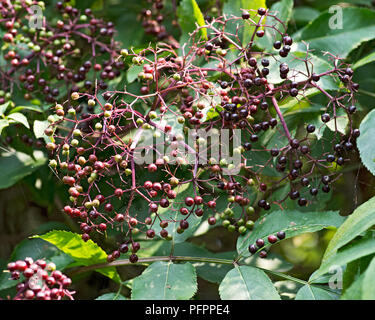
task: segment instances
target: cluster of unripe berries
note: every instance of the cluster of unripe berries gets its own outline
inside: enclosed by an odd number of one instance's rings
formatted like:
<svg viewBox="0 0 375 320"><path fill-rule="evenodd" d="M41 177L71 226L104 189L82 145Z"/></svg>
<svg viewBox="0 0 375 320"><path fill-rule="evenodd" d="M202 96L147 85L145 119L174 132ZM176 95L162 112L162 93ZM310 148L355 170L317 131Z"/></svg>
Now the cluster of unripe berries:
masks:
<svg viewBox="0 0 375 320"><path fill-rule="evenodd" d="M12 299L17 300L60 300L65 297L72 299L73 292L68 289L72 283L71 279L58 270L56 270L56 266L53 262L47 263L45 260L41 259L34 261L32 258L28 257L23 260L16 260L18 261L8 263L7 270L10 274L11 279L18 281L16 288L16 296Z"/></svg>

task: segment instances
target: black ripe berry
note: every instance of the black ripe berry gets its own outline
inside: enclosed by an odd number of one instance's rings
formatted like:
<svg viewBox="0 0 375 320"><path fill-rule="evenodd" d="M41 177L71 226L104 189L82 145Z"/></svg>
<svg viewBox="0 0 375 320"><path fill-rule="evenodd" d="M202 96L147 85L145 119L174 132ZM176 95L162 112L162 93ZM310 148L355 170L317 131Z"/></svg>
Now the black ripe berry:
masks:
<svg viewBox="0 0 375 320"><path fill-rule="evenodd" d="M300 198L298 201L299 206L306 206L307 204L307 199L303 198Z"/></svg>
<svg viewBox="0 0 375 320"><path fill-rule="evenodd" d="M310 189L310 194L314 196L316 196L318 193L318 189L317 188L314 188Z"/></svg>
<svg viewBox="0 0 375 320"><path fill-rule="evenodd" d="M244 19L245 20L250 18L250 14L247 12L243 12L242 15L242 19Z"/></svg>
<svg viewBox="0 0 375 320"><path fill-rule="evenodd" d="M252 254L256 253L258 249L257 248L254 244L253 244L248 247L250 248L248 248L250 253Z"/></svg>
<svg viewBox="0 0 375 320"><path fill-rule="evenodd" d="M258 10L258 14L262 16L262 15L266 14L266 9L264 8L259 8Z"/></svg>
<svg viewBox="0 0 375 320"><path fill-rule="evenodd" d="M279 231L277 234L278 239L282 240L283 239L284 239L286 235L284 231Z"/></svg>
<svg viewBox="0 0 375 320"><path fill-rule="evenodd" d="M273 45L274 48L278 50L279 49L280 49L282 44L281 41L275 41Z"/></svg>
<svg viewBox="0 0 375 320"><path fill-rule="evenodd" d="M310 124L306 127L307 132L309 133L313 133L315 130L316 129L314 125Z"/></svg>
<svg viewBox="0 0 375 320"><path fill-rule="evenodd" d="M326 175L327 176L323 176L321 180L323 184L327 185L331 181L330 177Z"/></svg>
<svg viewBox="0 0 375 320"><path fill-rule="evenodd" d="M297 149L299 146L299 141L297 139L293 139L290 141L290 145L293 149Z"/></svg>
<svg viewBox="0 0 375 320"><path fill-rule="evenodd" d="M247 142L246 141L243 145L244 149L247 151L251 150L252 146L251 143Z"/></svg>
<svg viewBox="0 0 375 320"><path fill-rule="evenodd" d="M258 248L262 248L264 245L264 240L260 238L256 240L256 244Z"/></svg>
<svg viewBox="0 0 375 320"><path fill-rule="evenodd" d="M291 88L289 93L291 93L289 94L293 97L296 97L298 94L298 89L294 88Z"/></svg>
<svg viewBox="0 0 375 320"><path fill-rule="evenodd" d="M334 162L335 160L335 156L333 155L327 155L326 159L327 159L328 162Z"/></svg>
<svg viewBox="0 0 375 320"><path fill-rule="evenodd" d="M321 117L322 122L326 123L330 121L330 115L328 113L324 113Z"/></svg>
<svg viewBox="0 0 375 320"><path fill-rule="evenodd" d="M322 187L322 191L325 193L329 193L330 189L331 188L327 185L325 185Z"/></svg>
<svg viewBox="0 0 375 320"><path fill-rule="evenodd" d="M356 106L353 105L348 108L348 112L351 114L355 113L357 109Z"/></svg>
<svg viewBox="0 0 375 320"><path fill-rule="evenodd" d="M314 73L313 73L311 77L311 78L314 82L318 82L320 79L320 77Z"/></svg>

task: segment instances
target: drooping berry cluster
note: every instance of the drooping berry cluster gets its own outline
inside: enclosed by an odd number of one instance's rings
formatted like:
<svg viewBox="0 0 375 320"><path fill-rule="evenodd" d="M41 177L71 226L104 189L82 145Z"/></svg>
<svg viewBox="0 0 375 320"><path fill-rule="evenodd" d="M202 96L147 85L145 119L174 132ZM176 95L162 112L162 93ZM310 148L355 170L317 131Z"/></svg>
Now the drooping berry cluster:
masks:
<svg viewBox="0 0 375 320"><path fill-rule="evenodd" d="M46 260L40 259L34 262L32 258L28 257L23 260L8 263L7 270L10 274L10 278L19 282L16 287L17 293L13 300L60 300L66 297L73 299L74 292L68 289L72 283L71 279L58 270L56 270L56 265L52 262L47 264Z"/></svg>
<svg viewBox="0 0 375 320"><path fill-rule="evenodd" d="M293 58L291 48L293 41L286 31L275 27L283 24L273 13L261 8L257 11L244 12L242 17L231 16L215 18L194 32L182 56L168 46L145 49L137 53L123 49L121 55L126 65L132 68L143 66L137 77L142 84L140 89L131 89L107 91L102 96L81 91L72 93L66 114L63 105L57 104L55 110L59 120L52 122L46 133L56 140L46 146L55 157L49 164L68 186L71 203L64 208L65 213L82 221L83 240L87 240L91 231L105 232L109 225L123 231L124 240L107 258L112 261L131 248L130 261L136 262L140 246L134 236L142 231L150 239L156 235L169 240L196 226L205 215L212 226L218 218L223 219L222 225L229 230L243 234L255 227L251 217L255 210L285 207L291 205L286 199L294 200L302 207L314 204L320 188L325 193L330 191L333 181L339 177L339 168L345 163L360 132L352 126L352 115L356 111L354 95L359 86L352 81L353 71L338 58L330 54L332 68L319 72L313 72L314 63L305 52L302 58ZM313 91L320 94L325 105L321 119L312 124L299 119L294 132L289 129L288 118L282 111L281 105L303 99ZM241 158L237 174L227 174L235 167L223 153L219 158L207 155L205 163L201 161L201 150L211 150L216 144L201 132L219 132L224 129L230 130L233 144L237 134L242 143L231 152ZM255 47L257 39L263 38L267 31L274 38L272 49L260 51ZM237 33L246 28L253 30L249 42L242 42ZM337 129L337 121L342 118L349 120L349 129L346 133ZM142 154L153 154L149 162L138 164ZM327 129L329 135L318 140L314 133ZM78 104L87 111L79 117L75 111ZM231 143L219 142L220 148L228 149ZM334 93L329 93L325 86L335 85ZM142 140L150 136L153 140L142 146ZM186 143L189 137L193 139L193 144ZM267 240L273 244L275 236ZM281 240L285 235L276 236ZM259 249L264 245L256 244Z"/></svg>

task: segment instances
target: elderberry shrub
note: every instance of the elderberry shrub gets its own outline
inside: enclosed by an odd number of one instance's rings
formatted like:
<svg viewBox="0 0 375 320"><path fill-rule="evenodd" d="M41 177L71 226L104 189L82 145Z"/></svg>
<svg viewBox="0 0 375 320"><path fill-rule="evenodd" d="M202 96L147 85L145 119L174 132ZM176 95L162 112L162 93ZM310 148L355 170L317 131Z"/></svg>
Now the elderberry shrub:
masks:
<svg viewBox="0 0 375 320"><path fill-rule="evenodd" d="M10 272L10 278L13 280L18 281L16 288L16 294L13 298L13 300L60 300L66 297L72 300L75 292L68 290L72 283L71 279L58 270L56 270L56 266L53 262L48 263L44 260L40 259L34 262L32 258L28 257L23 260L16 260L18 261L8 263L7 267L7 271Z"/></svg>
<svg viewBox="0 0 375 320"><path fill-rule="evenodd" d="M251 218L255 211L282 208L292 204L303 207L313 205L320 193L328 193L339 174L338 170L346 162L359 131L353 128L345 134L336 129L338 115L348 118L351 124L355 103L354 94L358 87L352 80L353 71L338 58L330 56L334 66L319 73L313 73L308 58L295 60L290 46L294 40L283 30L275 30L272 19L281 22L272 12L261 10L257 13L260 24L266 16L268 22L259 34L259 25L248 19L246 15L214 18L206 28L208 41L203 38L199 27L193 34L182 55L168 46L162 45L137 52L122 50L135 67L143 66L138 76L142 88L107 91L101 96L83 91L72 92L71 99L54 107L58 119L47 128L46 134L55 138L46 146L54 158L49 165L69 188L70 202L63 208L66 214L81 221L82 238L87 241L93 229L103 233L114 228L122 232L123 239L119 245L108 257L109 262L130 251L130 262L137 262L140 246L136 239L143 234L150 239L156 236L169 240L197 227L202 218L214 226L220 217L223 226L231 232L247 233L255 226ZM305 123L302 116L299 120L299 130L291 131L279 105L301 98L312 89L320 93L326 104L319 123ZM200 160L202 146L210 150L217 144L192 128L211 132L229 128L232 139L239 134L243 145L234 147L233 154L240 155L239 172L229 175L228 170L235 169L222 154L219 158L207 155L206 162ZM226 27L234 24L254 26L254 41L243 43ZM255 47L255 42L267 32L275 38L274 49L260 52ZM317 140L315 133L326 128L329 123L334 130L333 138ZM79 116L74 111L78 101L81 106L96 106L97 112L88 112ZM334 93L328 93L324 88L326 79L340 85ZM285 233L281 230L267 239L269 245L285 238ZM249 249L252 254L263 248L264 240L260 238L256 246L252 245ZM140 162L142 152L152 155L147 163ZM146 136L156 139L141 145ZM187 144L187 136L193 138L193 144ZM266 251L261 250L261 257L267 257ZM230 147L220 142L220 148ZM65 105L71 108L64 114ZM279 41L275 34L282 35Z"/></svg>

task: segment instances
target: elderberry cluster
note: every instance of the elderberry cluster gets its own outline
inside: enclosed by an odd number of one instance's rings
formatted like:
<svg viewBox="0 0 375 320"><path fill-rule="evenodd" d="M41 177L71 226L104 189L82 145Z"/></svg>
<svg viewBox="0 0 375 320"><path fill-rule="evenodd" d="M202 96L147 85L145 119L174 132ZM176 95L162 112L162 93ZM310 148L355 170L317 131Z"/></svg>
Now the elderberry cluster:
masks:
<svg viewBox="0 0 375 320"><path fill-rule="evenodd" d="M13 300L60 300L65 297L73 299L72 295L75 293L68 290L72 282L70 278L63 274L61 271L57 270L54 263L48 263L44 260L40 259L34 262L32 258L28 257L23 260L8 263L7 270L11 275L11 279L15 280L19 282L16 287L17 293Z"/></svg>
<svg viewBox="0 0 375 320"><path fill-rule="evenodd" d="M313 72L314 65L305 53L298 66L293 65L292 38L283 30L275 26L284 24L271 11L262 9L245 11L240 17L235 16L214 18L205 26L194 31L183 55L162 44L155 48L150 47L139 52L123 49L119 57L128 68L142 68L137 77L141 87L95 93L89 93L81 88L71 94L70 100L55 106L57 121L54 117L45 133L54 139L46 145L54 158L49 165L69 188L70 204L64 207L64 213L81 221L82 239L88 240L93 229L104 234L110 227L121 232L123 239L108 257L109 262L131 249L130 262L136 262L140 245L137 239L142 233L148 238L160 237L169 240L192 230L204 219L212 226L221 218L223 226L231 232L247 233L255 227L251 217L255 211L285 208L291 205L288 198L302 207L316 204L319 192L328 193L339 174L339 169L347 162L360 131L352 126L352 117L356 110L354 94L359 85L352 81L353 71L337 57L330 55L333 67L320 72ZM322 116L314 124L305 122L301 116L296 130L290 131L287 116L282 111L281 105L303 99L313 90L325 99ZM201 134L198 129L209 132L229 129L233 141L237 134L242 143L231 151L241 159L237 174L227 174L235 166L222 153L219 158L208 155L206 162L200 162L200 150L214 148L214 142ZM273 40L270 50L259 51L255 45L268 32ZM242 42L237 33L252 27L253 35L248 42ZM347 119L350 129L344 133L336 128L339 118ZM280 233L267 239L271 244L284 238L286 234ZM325 89L326 80L338 87L334 94ZM153 154L149 163L138 163L143 154ZM318 139L316 134L324 130L331 133ZM140 145L147 135L156 140ZM263 248L265 242L257 241L257 250ZM191 136L195 142L191 145L185 141ZM76 111L78 106L86 112L80 115ZM229 144L220 143L220 148L229 148ZM187 155L196 159L192 163Z"/></svg>
<svg viewBox="0 0 375 320"><path fill-rule="evenodd" d="M20 87L27 92L23 95L26 100L37 99L50 103L54 103L59 99L66 99L72 91L82 90L86 92L93 92L95 80L99 78L98 85L100 89L107 89L107 82L117 77L123 67L123 62L114 60L118 56L117 43L112 39L115 32L113 23L104 21L95 17L90 9L86 9L84 13L71 6L68 1L55 3L58 12L50 21L42 15L36 15L31 7L36 6L42 10L46 5L41 1L1 1L0 6L1 17L0 28L4 30L3 40L5 45L4 56L5 64L0 65L0 81L2 89L0 93L0 104L10 100ZM39 23L37 27L30 26L30 22Z"/></svg>

